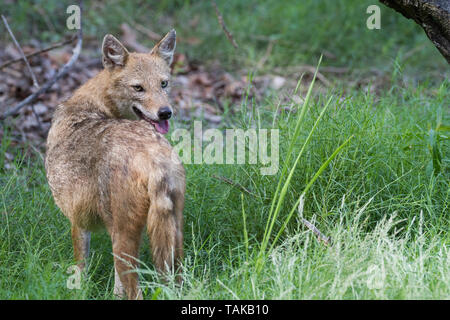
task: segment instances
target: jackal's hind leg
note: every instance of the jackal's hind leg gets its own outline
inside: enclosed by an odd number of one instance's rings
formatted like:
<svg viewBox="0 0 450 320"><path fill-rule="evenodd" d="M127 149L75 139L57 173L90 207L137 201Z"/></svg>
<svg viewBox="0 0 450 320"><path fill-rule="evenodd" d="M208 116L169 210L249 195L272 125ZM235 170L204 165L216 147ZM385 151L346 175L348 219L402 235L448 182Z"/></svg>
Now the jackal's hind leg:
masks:
<svg viewBox="0 0 450 320"><path fill-rule="evenodd" d="M87 264L89 253L91 235L90 231L84 230L79 227L75 225L72 225L71 232L74 252L74 256L77 264L80 269L83 270Z"/></svg>
<svg viewBox="0 0 450 320"><path fill-rule="evenodd" d="M114 294L119 298L124 298L125 296L129 299L137 299L142 300L142 293L139 287L138 278L138 274L132 270L138 266L137 257L138 259L140 240L140 232L133 233L128 230L121 230L121 232L112 235L113 249L114 259L115 275Z"/></svg>
<svg viewBox="0 0 450 320"><path fill-rule="evenodd" d="M147 230L152 251L152 256L153 262L157 271L162 274L166 274L178 270L174 270L174 264L176 268L181 254L182 257L182 232L180 229L181 221L177 221L177 218L172 210L163 210L165 209L157 206L158 202L156 201L151 205L147 219Z"/></svg>

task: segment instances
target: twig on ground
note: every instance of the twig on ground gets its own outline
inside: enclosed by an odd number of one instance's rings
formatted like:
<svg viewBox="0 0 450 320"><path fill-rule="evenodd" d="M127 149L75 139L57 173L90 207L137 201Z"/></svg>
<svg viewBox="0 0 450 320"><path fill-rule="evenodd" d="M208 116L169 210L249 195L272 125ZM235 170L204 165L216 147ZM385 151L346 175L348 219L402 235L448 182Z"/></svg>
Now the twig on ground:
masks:
<svg viewBox="0 0 450 320"><path fill-rule="evenodd" d="M291 66L287 68L277 68L273 69L277 72L279 72L284 74L288 73L290 74L304 71L305 70L311 70L311 69L315 71L315 67L313 66L305 65L302 65L298 66ZM324 73L329 73L342 74L350 72L349 68L345 67L335 67L329 66L331 67L322 67L321 66L320 71Z"/></svg>
<svg viewBox="0 0 450 320"><path fill-rule="evenodd" d="M33 83L33 84L36 88L40 88L35 75L31 68L31 67L20 45L16 39L11 29L10 28L8 23L6 19L2 14L1 17L6 28L17 48L30 73Z"/></svg>
<svg viewBox="0 0 450 320"><path fill-rule="evenodd" d="M46 82L39 90L32 94L0 116L0 121L10 116L15 114L23 107L31 103L37 99L40 95L48 91L53 85L55 83L69 71L77 60L79 56L81 51L83 38L81 25L77 35L77 43L73 51L73 55L65 65L61 68L59 70L55 76L51 79ZM80 1L80 7L83 5Z"/></svg>
<svg viewBox="0 0 450 320"><path fill-rule="evenodd" d="M327 73L338 73L336 74L348 73L350 71L349 68L345 67L335 67L329 66L331 67L321 67L321 71Z"/></svg>
<svg viewBox="0 0 450 320"><path fill-rule="evenodd" d="M136 23L131 23L131 26L138 31L146 36L151 40L157 42L158 42L164 37L158 33L155 32L140 24ZM177 43L186 43L191 45L195 45L201 41L194 37L188 38L184 38L178 35L177 36Z"/></svg>
<svg viewBox="0 0 450 320"><path fill-rule="evenodd" d="M76 35L67 40L62 42L56 43L48 47L34 52L26 55L25 56L27 59L32 57L52 50L66 45L71 43L76 39ZM0 66L0 70L10 65L24 60L21 56L21 58L13 59L6 62L1 65Z"/></svg>
<svg viewBox="0 0 450 320"><path fill-rule="evenodd" d="M235 182L228 178L221 176L212 175L212 177L220 181L222 181L233 186L238 188L243 191L251 195L256 196L255 194L245 187L243 186L239 183Z"/></svg>
<svg viewBox="0 0 450 320"><path fill-rule="evenodd" d="M258 61L255 69L257 70L261 69L266 62L270 56L272 52L275 41L276 40L269 40L265 53L262 58Z"/></svg>
<svg viewBox="0 0 450 320"><path fill-rule="evenodd" d="M332 85L331 84L329 80L321 73L318 71L317 70L316 76L324 85L328 87ZM316 71L316 67L310 66L304 66L304 69L312 74L314 74Z"/></svg>
<svg viewBox="0 0 450 320"><path fill-rule="evenodd" d="M250 34L247 36L251 39L259 41L263 41L267 42L277 40L278 38L278 36L268 36L260 35Z"/></svg>
<svg viewBox="0 0 450 320"><path fill-rule="evenodd" d="M296 66L292 67L287 70L279 68L275 68L275 71L278 72L282 73L286 76L286 72L293 73L302 72L306 71L312 74L316 73L316 67L308 65L304 65L300 66ZM330 82L321 72L317 71L316 77L326 86L331 86ZM330 69L328 67L327 71L329 72L333 72L334 71L336 73L341 72L344 70ZM319 70L324 71L326 71L322 69L327 69L324 67Z"/></svg>
<svg viewBox="0 0 450 320"><path fill-rule="evenodd" d="M137 23L133 25L135 29L146 35L148 38L154 41L158 41L162 39L162 36L159 34L147 28L140 24ZM177 40L178 42L178 39Z"/></svg>
<svg viewBox="0 0 450 320"><path fill-rule="evenodd" d="M304 198L304 194L302 194L300 200L300 202L298 206L298 212L302 223L316 235L319 242L323 242L327 247L330 243L332 238L326 236L320 232L321 231L310 222L304 218L303 218Z"/></svg>
<svg viewBox="0 0 450 320"><path fill-rule="evenodd" d="M137 40L137 35L135 31L127 24L122 22L121 27L120 27L123 33L123 41L124 45L128 47L137 52L146 53L144 52L149 52L151 49L145 46L140 44Z"/></svg>
<svg viewBox="0 0 450 320"><path fill-rule="evenodd" d="M303 224L305 224L309 229L315 233L319 241L319 242L323 242L324 244L328 246L330 242L330 237L328 237L322 234L319 229L312 224L312 223L307 220L303 218L301 218Z"/></svg>
<svg viewBox="0 0 450 320"><path fill-rule="evenodd" d="M234 39L232 35L228 30L225 24L222 16L219 10L218 9L216 2L213 0L212 1L212 5L214 6L217 18L218 18L218 21L227 37L236 50L238 47L238 46Z"/></svg>

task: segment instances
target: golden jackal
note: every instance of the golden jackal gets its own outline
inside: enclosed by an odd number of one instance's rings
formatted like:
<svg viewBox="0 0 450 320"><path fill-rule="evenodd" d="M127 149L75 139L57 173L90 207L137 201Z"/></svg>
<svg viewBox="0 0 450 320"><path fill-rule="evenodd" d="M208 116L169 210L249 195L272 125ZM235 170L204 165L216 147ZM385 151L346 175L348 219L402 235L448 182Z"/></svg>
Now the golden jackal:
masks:
<svg viewBox="0 0 450 320"><path fill-rule="evenodd" d="M185 172L180 160L162 134L168 133L172 109L168 98L170 67L176 43L176 30L172 30L148 53L131 53L112 35L105 35L102 48L104 69L77 90L72 97L58 106L54 114L48 137L45 165L48 180L55 202L70 221L75 258L80 268L84 268L89 249L90 232L104 225L111 236L114 257L115 275L114 293L121 297L125 295L130 299L143 298L138 286L138 275L134 272L126 272L136 267L142 230L146 226L152 250L153 261L158 271L162 272L178 267L183 255L183 216L185 181Z"/></svg>

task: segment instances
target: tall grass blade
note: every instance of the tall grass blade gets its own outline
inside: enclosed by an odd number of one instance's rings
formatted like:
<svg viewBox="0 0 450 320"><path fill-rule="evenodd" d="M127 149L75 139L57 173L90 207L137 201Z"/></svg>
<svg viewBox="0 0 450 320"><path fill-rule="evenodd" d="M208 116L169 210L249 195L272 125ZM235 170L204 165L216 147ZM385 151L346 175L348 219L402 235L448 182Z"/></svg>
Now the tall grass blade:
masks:
<svg viewBox="0 0 450 320"><path fill-rule="evenodd" d="M286 158L278 184L272 200L271 206L268 217L264 235L262 239L267 239L267 233L269 229L270 221L272 220L272 216L275 205L282 183L283 179L287 172L290 161L292 156L295 143L300 133L300 129L302 121L306 112L309 108L309 104L310 98L320 64L322 60L322 55L319 60L318 65L314 74L313 78L311 82L304 102L300 113L297 119L296 124L293 135L290 141ZM302 79L301 77L297 85L296 90L299 86ZM261 252L263 251L261 248Z"/></svg>
<svg viewBox="0 0 450 320"><path fill-rule="evenodd" d="M271 248L270 246L269 252L271 251L292 217L297 208L304 197L313 184L322 173L328 166L329 164L339 153L350 141L353 137L352 134L345 142L339 146L327 160L322 165L309 182L303 191L301 195L292 208L290 212L272 243Z"/></svg>

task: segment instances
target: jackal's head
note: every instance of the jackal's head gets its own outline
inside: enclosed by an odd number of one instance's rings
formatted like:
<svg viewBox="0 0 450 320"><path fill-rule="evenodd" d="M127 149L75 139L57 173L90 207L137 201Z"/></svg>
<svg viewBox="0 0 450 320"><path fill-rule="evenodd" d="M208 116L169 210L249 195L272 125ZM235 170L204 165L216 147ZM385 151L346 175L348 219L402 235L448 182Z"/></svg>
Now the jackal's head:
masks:
<svg viewBox="0 0 450 320"><path fill-rule="evenodd" d="M120 118L133 119L142 119L153 125L157 131L163 134L167 133L169 129L168 119L172 117L173 109L170 104L168 95L170 86L170 68L176 44L176 33L173 28L149 53L130 53L116 38L109 34L104 37L102 48L103 58L103 64L108 73L109 83L105 93L108 101L108 107L113 108L112 113Z"/></svg>

